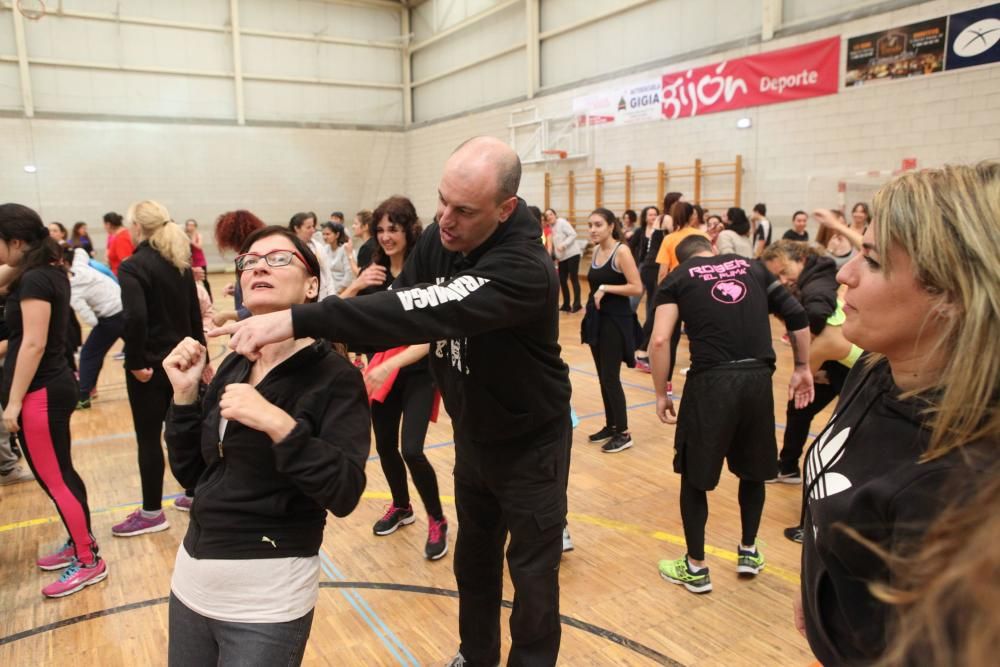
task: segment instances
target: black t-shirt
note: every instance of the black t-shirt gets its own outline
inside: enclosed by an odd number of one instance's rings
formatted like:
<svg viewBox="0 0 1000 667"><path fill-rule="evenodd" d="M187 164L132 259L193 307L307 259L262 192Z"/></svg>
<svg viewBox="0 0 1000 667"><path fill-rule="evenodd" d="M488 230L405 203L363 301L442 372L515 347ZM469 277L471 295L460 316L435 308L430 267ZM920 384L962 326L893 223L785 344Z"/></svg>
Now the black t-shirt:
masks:
<svg viewBox="0 0 1000 667"><path fill-rule="evenodd" d="M801 234L798 233L791 229L785 232L782 237L783 240L789 240L803 242L809 242L809 235L807 230Z"/></svg>
<svg viewBox="0 0 1000 667"><path fill-rule="evenodd" d="M70 312L70 285L68 275L60 268L53 266L41 266L29 270L20 277L15 287L6 298L5 321L10 333L8 352L4 369L2 392L2 401L6 406L17 362L18 353L23 339L23 324L22 301L35 299L49 303L51 308L45 348L34 376L27 391L35 391L62 374L69 374L69 369L66 354L66 337Z"/></svg>
<svg viewBox="0 0 1000 667"><path fill-rule="evenodd" d="M754 358L773 365L775 359L768 316L768 287L771 282L765 267L733 253L718 256L690 258L669 274L656 293L656 306L671 303L677 304L689 337L693 372L703 371L724 363Z"/></svg>
<svg viewBox="0 0 1000 667"><path fill-rule="evenodd" d="M358 251L357 262L358 270L360 271L367 267L371 263L375 245L375 241L374 238L368 238L360 247Z"/></svg>

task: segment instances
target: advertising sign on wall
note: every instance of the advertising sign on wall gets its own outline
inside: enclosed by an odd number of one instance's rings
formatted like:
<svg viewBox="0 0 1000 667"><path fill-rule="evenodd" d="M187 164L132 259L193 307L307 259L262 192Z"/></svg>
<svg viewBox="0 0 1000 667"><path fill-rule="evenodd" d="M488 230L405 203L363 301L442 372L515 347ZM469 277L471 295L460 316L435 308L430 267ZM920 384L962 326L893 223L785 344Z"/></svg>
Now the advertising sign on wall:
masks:
<svg viewBox="0 0 1000 667"><path fill-rule="evenodd" d="M946 64L946 69L950 70L997 62L1000 62L1000 2L989 6L951 15L949 19L948 46Z"/></svg>
<svg viewBox="0 0 1000 667"><path fill-rule="evenodd" d="M919 76L943 71L945 57L947 16L848 39L845 86L857 86L870 82Z"/></svg>
<svg viewBox="0 0 1000 667"><path fill-rule="evenodd" d="M626 124L659 120L661 116L661 82L657 79L642 82L626 88L621 91L616 109L615 124Z"/></svg>
<svg viewBox="0 0 1000 667"><path fill-rule="evenodd" d="M769 52L664 75L662 79L662 116L668 119L687 117L728 110L790 101L837 93L839 86L839 67L840 37L833 37L803 45Z"/></svg>
<svg viewBox="0 0 1000 667"><path fill-rule="evenodd" d="M659 80L647 80L626 87L574 98L573 109L576 116L578 125L628 124L658 120L661 118L660 105L661 84Z"/></svg>

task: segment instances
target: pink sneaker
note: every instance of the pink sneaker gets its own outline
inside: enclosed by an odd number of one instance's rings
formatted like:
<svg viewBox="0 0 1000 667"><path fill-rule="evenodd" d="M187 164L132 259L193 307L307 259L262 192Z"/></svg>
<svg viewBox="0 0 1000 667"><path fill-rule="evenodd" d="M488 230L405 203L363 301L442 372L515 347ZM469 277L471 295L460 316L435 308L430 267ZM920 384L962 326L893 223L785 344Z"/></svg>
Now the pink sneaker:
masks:
<svg viewBox="0 0 1000 667"><path fill-rule="evenodd" d="M635 363L635 370L646 373L651 373L651 369L649 363L648 358L642 358L637 356Z"/></svg>
<svg viewBox="0 0 1000 667"><path fill-rule="evenodd" d="M448 551L447 542L448 522L443 517L439 522L430 517L428 517L429 526L428 531L428 538L425 547L425 557L430 560L437 560L443 557Z"/></svg>
<svg viewBox="0 0 1000 667"><path fill-rule="evenodd" d="M51 554L37 558L36 563L40 569L47 571L52 571L62 569L72 564L75 559L75 548L71 542L67 541L64 545Z"/></svg>
<svg viewBox="0 0 1000 667"><path fill-rule="evenodd" d="M181 495L174 500L174 505L175 509L186 512L190 512L191 506L192 506L193 498L186 495Z"/></svg>
<svg viewBox="0 0 1000 667"><path fill-rule="evenodd" d="M107 577L108 569L104 560L97 557L95 561L91 566L86 566L75 560L57 581L43 588L42 593L45 597L56 598L67 596L81 590L87 586L98 583Z"/></svg>
<svg viewBox="0 0 1000 667"><path fill-rule="evenodd" d="M112 527L112 535L120 537L126 537L162 531L170 527L162 510L155 518L145 518L142 514L141 509L137 509L126 518L126 520Z"/></svg>

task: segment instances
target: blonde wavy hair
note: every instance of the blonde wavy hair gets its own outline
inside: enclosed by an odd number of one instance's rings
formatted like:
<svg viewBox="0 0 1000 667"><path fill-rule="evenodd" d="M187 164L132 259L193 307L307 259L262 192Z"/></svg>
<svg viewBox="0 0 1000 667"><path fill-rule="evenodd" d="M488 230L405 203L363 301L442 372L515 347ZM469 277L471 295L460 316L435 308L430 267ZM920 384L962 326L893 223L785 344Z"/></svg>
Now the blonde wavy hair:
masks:
<svg viewBox="0 0 1000 667"><path fill-rule="evenodd" d="M166 207L156 201L146 200L131 204L125 217L129 223L134 223L139 227L142 237L148 241L149 245L182 273L191 266L191 256L190 241L184 231L172 219Z"/></svg>
<svg viewBox="0 0 1000 667"><path fill-rule="evenodd" d="M948 316L942 318L942 333L929 356L946 362L934 385L916 390L931 402L927 411L932 434L924 460L933 459L975 440L1000 437L1000 315L1000 162L983 162L976 165L961 165L908 173L895 178L876 193L872 206L875 241L878 248L900 247L912 261L916 279L932 294L939 294ZM887 275L893 270L888 252L881 252L880 260Z"/></svg>

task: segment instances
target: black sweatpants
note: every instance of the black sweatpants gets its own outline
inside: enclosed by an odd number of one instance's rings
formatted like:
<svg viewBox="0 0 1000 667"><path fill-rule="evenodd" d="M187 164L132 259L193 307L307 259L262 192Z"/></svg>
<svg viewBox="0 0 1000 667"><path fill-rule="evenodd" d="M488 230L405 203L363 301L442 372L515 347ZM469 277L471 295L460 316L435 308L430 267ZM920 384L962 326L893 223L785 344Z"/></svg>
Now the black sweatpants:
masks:
<svg viewBox="0 0 1000 667"><path fill-rule="evenodd" d="M558 270L562 295L562 303L564 308L581 308L581 290L579 278L580 255L575 256L558 262ZM571 307L570 300L570 294L568 281L571 281L573 286L573 301Z"/></svg>
<svg viewBox="0 0 1000 667"><path fill-rule="evenodd" d="M154 364L152 379L142 384L130 371L125 370L126 387L133 419L138 448L138 460L143 500L142 510L157 511L162 508L163 481L165 468L161 438L166 414L172 399L173 391L165 372L160 364ZM187 496L194 496L193 489L185 489Z"/></svg>
<svg viewBox="0 0 1000 667"><path fill-rule="evenodd" d="M835 361L828 361L820 368L826 372L829 383L815 383L815 398L813 402L801 409L795 407L794 401L789 401L786 408L786 426L783 439L783 445L779 455L779 472L787 474L799 471L799 460L808 437L811 424L814 417L839 395L849 371L847 367Z"/></svg>
<svg viewBox="0 0 1000 667"><path fill-rule="evenodd" d="M596 369L599 377L600 389L606 417L606 425L616 432L627 432L628 428L626 401L620 378L620 373L623 360L624 339L621 331L610 317L602 317L600 321L598 345L590 345Z"/></svg>
<svg viewBox="0 0 1000 667"><path fill-rule="evenodd" d="M514 590L513 611L509 622L512 641L508 665L555 666L561 638L558 579L562 546L562 532L566 515L566 481L572 430L568 414L545 429L546 435L503 443L471 443L456 435L455 493L459 527L455 551L454 568L460 596L459 625L461 641L460 651L470 666L495 666L500 660L500 606L502 594L504 547L509 532L510 540L506 553Z"/></svg>
<svg viewBox="0 0 1000 667"><path fill-rule="evenodd" d="M424 370L399 373L384 402L373 402L371 408L377 450L381 465L392 494L394 507L409 507L410 501L406 472L408 468L429 516L437 520L443 519L443 515L435 471L423 451L434 399L435 389L430 373ZM402 425L402 453L399 447L401 421Z"/></svg>

